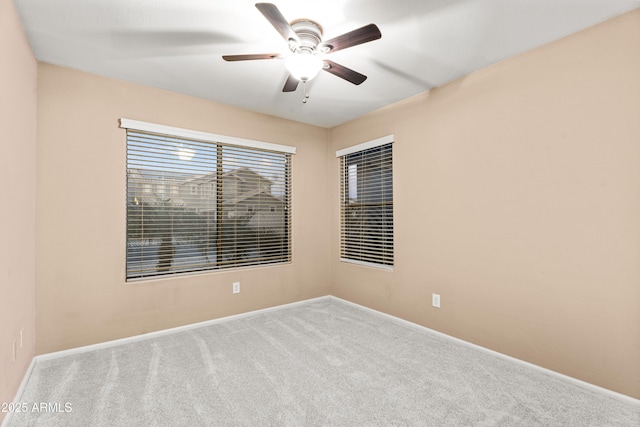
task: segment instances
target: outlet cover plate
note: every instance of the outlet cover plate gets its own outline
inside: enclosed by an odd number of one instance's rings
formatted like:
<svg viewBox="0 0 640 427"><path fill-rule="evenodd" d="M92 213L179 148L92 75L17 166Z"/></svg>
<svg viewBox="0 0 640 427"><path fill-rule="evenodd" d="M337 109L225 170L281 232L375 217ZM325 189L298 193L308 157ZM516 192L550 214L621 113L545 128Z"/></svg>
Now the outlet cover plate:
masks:
<svg viewBox="0 0 640 427"><path fill-rule="evenodd" d="M432 306L438 308L440 308L440 296L441 295L433 293L435 294L432 294Z"/></svg>

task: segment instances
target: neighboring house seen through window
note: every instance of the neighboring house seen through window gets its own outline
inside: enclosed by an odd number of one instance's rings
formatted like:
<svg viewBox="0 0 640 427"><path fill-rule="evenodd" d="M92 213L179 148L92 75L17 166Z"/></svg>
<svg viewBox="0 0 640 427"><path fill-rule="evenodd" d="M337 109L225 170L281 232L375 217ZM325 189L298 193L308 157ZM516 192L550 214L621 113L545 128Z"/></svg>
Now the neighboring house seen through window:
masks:
<svg viewBox="0 0 640 427"><path fill-rule="evenodd" d="M341 261L350 262L392 269L394 261L393 171L392 146L393 137L391 136L338 151L336 155L340 158L341 168L340 251Z"/></svg>
<svg viewBox="0 0 640 427"><path fill-rule="evenodd" d="M291 262L290 178L291 153L233 144L223 142L224 137L208 134L206 140L131 129L139 122L123 119L122 127L127 127L127 280L241 267ZM274 144L259 143L269 148Z"/></svg>

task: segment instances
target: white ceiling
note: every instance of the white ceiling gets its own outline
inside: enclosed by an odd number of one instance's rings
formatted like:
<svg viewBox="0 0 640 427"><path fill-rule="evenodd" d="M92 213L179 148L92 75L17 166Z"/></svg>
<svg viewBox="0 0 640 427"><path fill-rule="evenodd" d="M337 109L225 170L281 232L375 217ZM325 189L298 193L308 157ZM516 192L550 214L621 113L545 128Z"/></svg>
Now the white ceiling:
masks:
<svg viewBox="0 0 640 427"><path fill-rule="evenodd" d="M389 104L444 84L501 60L555 40L640 6L639 0L273 0L286 19L309 18L323 25L325 40L370 23L376 23L382 32L382 39L333 53L328 58L368 76L363 84L355 86L324 71L309 84L310 102L303 104L302 84L295 93L282 93L282 87L287 76L282 60L226 62L220 58L224 54L287 52L287 44L249 0L14 0L37 60L199 97L250 110L324 127L332 127Z"/></svg>

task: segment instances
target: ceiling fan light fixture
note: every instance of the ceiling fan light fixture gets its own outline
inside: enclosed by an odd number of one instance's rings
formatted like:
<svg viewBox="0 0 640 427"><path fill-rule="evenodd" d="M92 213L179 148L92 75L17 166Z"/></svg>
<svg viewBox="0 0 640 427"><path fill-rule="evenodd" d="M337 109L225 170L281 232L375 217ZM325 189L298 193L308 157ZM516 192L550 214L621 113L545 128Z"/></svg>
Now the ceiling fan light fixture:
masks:
<svg viewBox="0 0 640 427"><path fill-rule="evenodd" d="M313 79L322 69L354 85L362 84L367 78L366 76L332 61L325 59L325 55L365 43L380 39L382 35L378 27L372 23L348 32L328 40L323 40L323 31L321 26L315 21L305 18L288 22L276 6L271 3L256 3L255 6L286 41L291 52L285 59L285 66L289 74L284 84L282 92L294 92L301 81L305 89L305 101L308 97L306 90L306 82ZM277 53L271 54L256 54L222 55L224 61L241 61L283 58L283 54Z"/></svg>
<svg viewBox="0 0 640 427"><path fill-rule="evenodd" d="M285 67L294 78L301 81L308 81L313 79L323 68L323 62L321 58L312 52L300 51L288 56L285 60Z"/></svg>

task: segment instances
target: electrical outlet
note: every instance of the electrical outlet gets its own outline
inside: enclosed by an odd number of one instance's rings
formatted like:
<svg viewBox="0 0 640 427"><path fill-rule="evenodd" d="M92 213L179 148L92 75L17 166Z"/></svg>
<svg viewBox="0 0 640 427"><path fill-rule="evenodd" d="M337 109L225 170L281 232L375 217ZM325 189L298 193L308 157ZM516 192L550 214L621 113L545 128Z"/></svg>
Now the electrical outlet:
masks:
<svg viewBox="0 0 640 427"><path fill-rule="evenodd" d="M432 306L438 308L440 308L440 296L441 295L433 293L435 294L432 294Z"/></svg>
<svg viewBox="0 0 640 427"><path fill-rule="evenodd" d="M240 292L240 282L233 282L233 294L241 293Z"/></svg>

